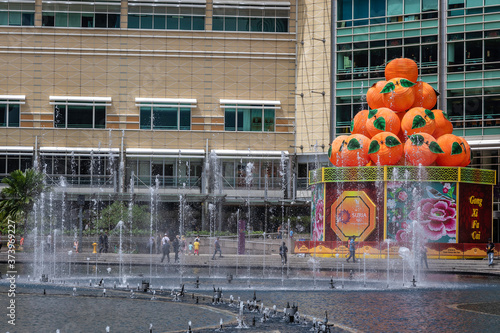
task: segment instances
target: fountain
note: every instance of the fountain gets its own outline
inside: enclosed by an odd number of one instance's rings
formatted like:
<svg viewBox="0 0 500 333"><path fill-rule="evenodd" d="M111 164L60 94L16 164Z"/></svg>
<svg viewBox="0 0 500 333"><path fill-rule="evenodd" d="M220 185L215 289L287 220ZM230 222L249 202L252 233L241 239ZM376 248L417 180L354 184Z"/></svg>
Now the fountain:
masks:
<svg viewBox="0 0 500 333"><path fill-rule="evenodd" d="M118 303L129 309L141 308L140 315L113 320L115 313L111 310L94 320L102 327L91 327L89 331L102 331L103 322L118 331L118 320L127 320L135 332L150 325L148 329L185 331L185 324L189 319L206 317L211 330L247 329L251 326L268 325L262 329L292 325L296 331L310 331L312 322L314 332L326 332L339 322L361 330L388 330L383 326L366 326L361 309L373 303L367 295L381 302L370 308L379 315L389 316L392 312L385 305L392 303L405 311L432 302L431 296L438 294L444 304L443 288L460 289L461 283L448 283L441 275L434 276L423 270L417 250L423 246L428 249L430 258L478 257L482 255L469 217L474 213L479 221L488 219L491 208L492 176L490 171L460 168L405 166L356 166L316 169L309 175L312 187L312 241L292 240L290 236L290 217L285 206L285 200L281 200L280 223L285 236L290 255L286 265L281 265L277 254L266 249L274 242L263 233L262 256L251 253L225 254L223 260L206 260L206 252L201 256L181 256L179 265L158 266L159 259L151 245L146 253L135 254L133 209L141 192L134 186L139 177L131 173L129 193L116 197L129 204L122 207L125 213L110 230L118 232L116 253L90 253L81 240L78 251L68 251L68 240L82 230L75 227L74 198L67 193L67 179L59 178L57 191L43 193L34 205L31 234L33 264L29 269L20 266L18 281L26 295L40 294L43 287L45 303L39 304L36 296L33 301L37 308L71 307L74 302L90 299L100 308L111 309ZM210 153L211 188L205 209L208 214L208 256L213 254L213 240L221 229L222 176L216 154ZM251 220L264 218L267 232L267 205L264 217L254 215L251 205L251 193L254 182L254 162L244 162L244 197L240 197L245 209L237 210L232 228L244 233L250 245ZM149 205L148 227L138 242L153 238L159 231L161 185L157 175L146 190L142 189L142 200ZM190 210L185 182L179 190L177 216L169 221L169 232L178 231L180 236L193 230L189 226ZM102 185L96 185L88 202L90 232L99 233L97 221L105 202L113 200L103 192ZM432 234L425 220L436 220L429 212L433 210L440 210L453 217L457 228L453 229L448 219L441 235ZM348 236L356 236L358 265L347 263L343 257L347 252L345 241ZM499 292L483 285L470 287L484 301L494 301ZM282 192L286 192L287 160L283 152L279 165ZM464 286L463 297L450 296L459 303L473 298ZM413 295L426 300L410 306L404 301ZM65 323L48 321L43 329L48 331ZM91 154L91 165L100 170L101 159ZM205 329L200 324L189 322L188 331ZM352 318L343 311L345 304L354 307ZM155 318L155 305L161 302L163 311ZM167 328L162 321L164 317L174 317ZM240 226L240 214L246 217L245 226ZM481 226L481 237L490 230ZM178 162L178 173L185 166ZM232 296L227 301L222 291ZM60 295L72 295L61 300ZM8 286L1 280L0 287Z"/></svg>

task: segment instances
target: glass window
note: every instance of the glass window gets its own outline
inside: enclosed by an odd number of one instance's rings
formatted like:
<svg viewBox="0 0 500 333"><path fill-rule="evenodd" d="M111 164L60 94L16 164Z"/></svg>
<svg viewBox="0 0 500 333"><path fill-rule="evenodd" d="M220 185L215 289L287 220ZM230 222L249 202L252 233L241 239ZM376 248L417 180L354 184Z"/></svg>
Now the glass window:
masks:
<svg viewBox="0 0 500 333"><path fill-rule="evenodd" d="M419 13L420 11L420 1L416 0L407 0L405 1L404 2L404 13L407 14L412 14Z"/></svg>
<svg viewBox="0 0 500 333"><path fill-rule="evenodd" d="M396 58L401 58L402 56L402 48L400 47L396 47L398 48L388 48L387 51L387 61L389 61Z"/></svg>
<svg viewBox="0 0 500 333"><path fill-rule="evenodd" d="M338 14L338 20L351 20L352 18L352 0L339 0L337 6L339 7L337 8Z"/></svg>
<svg viewBox="0 0 500 333"><path fill-rule="evenodd" d="M0 101L0 127L19 127L20 123L20 105L18 104L2 104L2 101Z"/></svg>
<svg viewBox="0 0 500 333"><path fill-rule="evenodd" d="M449 98L447 101L447 112L451 122L452 122L454 127L456 127L463 128L464 112L463 107L464 109L464 103L462 98Z"/></svg>
<svg viewBox="0 0 500 333"><path fill-rule="evenodd" d="M84 28L90 28L94 27L94 14L84 13L83 12L81 19L81 27Z"/></svg>
<svg viewBox="0 0 500 333"><path fill-rule="evenodd" d="M422 12L433 11L437 11L438 9L438 0L421 0L422 2Z"/></svg>
<svg viewBox="0 0 500 333"><path fill-rule="evenodd" d="M182 107L182 103L177 106L172 105L150 104L146 106L140 106L140 129L157 130L190 130L191 126L191 107Z"/></svg>
<svg viewBox="0 0 500 333"><path fill-rule="evenodd" d="M132 29L136 29L140 28L140 16L136 14L129 14L128 17L128 28Z"/></svg>
<svg viewBox="0 0 500 333"><path fill-rule="evenodd" d="M212 30L217 31L223 31L224 29L224 18L222 17L213 17L212 24ZM257 31L262 31L260 30L259 30Z"/></svg>
<svg viewBox="0 0 500 333"><path fill-rule="evenodd" d="M201 16L193 16L192 20L193 22L193 30L205 30L205 18Z"/></svg>
<svg viewBox="0 0 500 333"><path fill-rule="evenodd" d="M179 16L169 15L167 15L167 29L170 30L178 30L179 28Z"/></svg>
<svg viewBox="0 0 500 333"><path fill-rule="evenodd" d="M465 97L465 127L482 127L482 97Z"/></svg>
<svg viewBox="0 0 500 333"><path fill-rule="evenodd" d="M180 30L192 30L192 20L191 16L190 16L185 15L180 17Z"/></svg>
<svg viewBox="0 0 500 333"><path fill-rule="evenodd" d="M449 43L448 46L448 51L447 55L448 59L448 65L461 65L459 66L455 66L447 68L449 72L459 72L464 70L464 42L456 42L454 43Z"/></svg>
<svg viewBox="0 0 500 333"><path fill-rule="evenodd" d="M466 45L465 56L466 70L471 71L478 70L482 70L483 57L482 40L477 40L475 41L467 41L465 45Z"/></svg>
<svg viewBox="0 0 500 333"><path fill-rule="evenodd" d="M371 0L370 3L370 17L378 17L385 16L385 1L381 1Z"/></svg>
<svg viewBox="0 0 500 333"><path fill-rule="evenodd" d="M485 62L500 62L500 52L497 51L500 50L500 39L496 38L487 38L489 39L485 39L484 43L485 55ZM487 69L492 68L496 68L494 67L490 67Z"/></svg>
<svg viewBox="0 0 500 333"><path fill-rule="evenodd" d="M354 19L368 18L369 17L368 12L370 7L369 6L369 0L354 0Z"/></svg>
<svg viewBox="0 0 500 333"><path fill-rule="evenodd" d="M399 0L387 0L387 15L390 16L396 15L400 15L403 13L403 9L402 4L403 6L403 1Z"/></svg>
<svg viewBox="0 0 500 333"><path fill-rule="evenodd" d="M152 29L152 15L141 15L140 18L140 28L143 29Z"/></svg>
<svg viewBox="0 0 500 333"><path fill-rule="evenodd" d="M58 128L105 128L105 123L106 107L102 105L90 105L84 102L72 102L67 104L69 105L61 104L55 105L54 110L54 126Z"/></svg>
<svg viewBox="0 0 500 333"><path fill-rule="evenodd" d="M500 126L500 111L498 107L500 103L500 96L485 96L484 99L484 112L485 126Z"/></svg>
<svg viewBox="0 0 500 333"><path fill-rule="evenodd" d="M98 28L104 28L108 27L107 24L107 14L97 13L95 15L95 27Z"/></svg>
<svg viewBox="0 0 500 333"><path fill-rule="evenodd" d="M227 31L237 31L237 18L235 17L226 17L225 19L224 30Z"/></svg>
<svg viewBox="0 0 500 333"><path fill-rule="evenodd" d="M261 105L251 106L243 106L231 107L225 108L225 131L236 131L275 132L275 110Z"/></svg>
<svg viewBox="0 0 500 333"><path fill-rule="evenodd" d="M42 26L54 26L54 24L55 18L54 13L43 13L42 18Z"/></svg>

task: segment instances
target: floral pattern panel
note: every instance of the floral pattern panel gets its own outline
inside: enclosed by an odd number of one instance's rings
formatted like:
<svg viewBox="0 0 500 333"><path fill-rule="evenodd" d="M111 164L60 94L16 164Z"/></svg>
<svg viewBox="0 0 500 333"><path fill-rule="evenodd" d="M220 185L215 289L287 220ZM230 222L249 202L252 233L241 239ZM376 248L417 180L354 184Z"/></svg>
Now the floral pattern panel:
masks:
<svg viewBox="0 0 500 333"><path fill-rule="evenodd" d="M456 243L457 235L457 216L456 193L456 183L443 183L437 182L429 183L397 182L387 182L387 238L394 240L400 243L409 243L413 238L417 230L419 239L425 242L442 243Z"/></svg>
<svg viewBox="0 0 500 333"><path fill-rule="evenodd" d="M324 195L323 191L324 187L323 185L314 185L312 188L312 196L311 217L312 233L311 237L312 241L324 241Z"/></svg>

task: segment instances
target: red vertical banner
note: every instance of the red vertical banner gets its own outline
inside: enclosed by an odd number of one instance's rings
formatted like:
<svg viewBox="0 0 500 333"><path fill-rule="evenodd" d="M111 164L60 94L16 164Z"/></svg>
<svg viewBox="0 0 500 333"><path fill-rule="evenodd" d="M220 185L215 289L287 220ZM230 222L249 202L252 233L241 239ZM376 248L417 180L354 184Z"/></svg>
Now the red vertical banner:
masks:
<svg viewBox="0 0 500 333"><path fill-rule="evenodd" d="M479 184L459 183L459 237L458 242L463 243L486 243L492 235L492 186Z"/></svg>

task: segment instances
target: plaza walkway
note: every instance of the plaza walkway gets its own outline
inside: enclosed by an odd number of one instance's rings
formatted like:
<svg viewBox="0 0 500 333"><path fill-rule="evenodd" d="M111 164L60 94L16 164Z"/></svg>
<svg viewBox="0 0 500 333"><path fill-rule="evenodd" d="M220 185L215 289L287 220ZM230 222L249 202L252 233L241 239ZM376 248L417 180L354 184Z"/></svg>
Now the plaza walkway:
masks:
<svg viewBox="0 0 500 333"><path fill-rule="evenodd" d="M278 254L262 255L244 255L224 254L221 259L218 255L214 261L211 254L202 254L198 256L190 255L181 255L181 264L190 267L203 267L216 266L220 268L258 268L267 267L276 269L281 267L281 258ZM332 271L344 264L344 270L362 270L366 264L366 270L377 271L383 271L387 270L388 259L381 259L367 258L365 263L359 258L356 263L347 263L345 258L336 257L323 258L290 254L288 258L287 268L298 270L312 270L313 267L321 271ZM429 268L425 271L433 273L469 274L500 276L500 259L496 259L496 264L489 268L486 259L455 260L433 259L428 259ZM115 253L94 254L90 253L70 253L58 253L58 261L69 261L82 264L92 263L105 264L112 266L120 264L120 256ZM152 263L160 265L161 254L123 254L121 260L125 265L148 266ZM16 263L31 263L34 257L33 253L25 252L16 252ZM390 258L391 270L399 270L403 269L402 259L398 258ZM6 264L8 259L7 254L4 247L0 255L0 264ZM173 263L174 254L170 253L171 264L165 262L161 265L169 265L174 266L179 264Z"/></svg>

